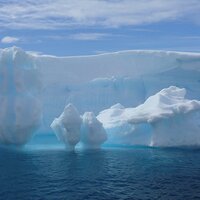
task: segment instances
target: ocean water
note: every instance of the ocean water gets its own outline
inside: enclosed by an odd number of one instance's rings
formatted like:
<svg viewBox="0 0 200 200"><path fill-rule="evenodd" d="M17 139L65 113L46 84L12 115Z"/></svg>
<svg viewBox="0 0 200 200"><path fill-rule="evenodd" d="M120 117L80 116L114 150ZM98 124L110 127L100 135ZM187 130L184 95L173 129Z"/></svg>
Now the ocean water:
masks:
<svg viewBox="0 0 200 200"><path fill-rule="evenodd" d="M74 152L66 152L63 146L59 144L53 146L53 142L37 145L34 142L21 149L0 147L0 199L5 200L40 200L52 200L56 199L67 200L101 200L105 199L116 200L131 199L129 200L146 199L187 200L200 199L200 149L166 149L158 148L136 147L123 148L117 147L105 147L99 150L77 150Z"/></svg>

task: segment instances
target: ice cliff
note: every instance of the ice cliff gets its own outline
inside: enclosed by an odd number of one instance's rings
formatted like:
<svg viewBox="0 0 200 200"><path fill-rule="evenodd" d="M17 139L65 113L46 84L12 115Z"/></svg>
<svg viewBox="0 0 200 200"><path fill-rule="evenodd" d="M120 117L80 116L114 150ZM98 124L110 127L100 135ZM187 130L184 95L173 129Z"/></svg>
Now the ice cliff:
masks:
<svg viewBox="0 0 200 200"><path fill-rule="evenodd" d="M90 56L59 57L44 55L33 55L18 48L14 47L0 50L0 143L22 144L25 143L42 122L38 133L45 133L52 132L50 125L56 116L59 116L65 106L69 103L73 103L77 108L81 115L85 112L94 112L95 116L101 111L110 107L115 104L119 103L126 107L136 107L143 103L151 96L163 89L173 85L187 90L186 99L195 99L200 100L200 53L177 52L161 51L127 51ZM148 130L152 131L152 126L144 126L140 123L133 126L130 122L128 126L120 126L120 130L116 128L116 132L122 132L126 135L130 135L130 129L137 129L137 139L134 135L135 140L130 140L133 144L141 142L146 144L151 136ZM120 137L116 140L127 143L126 137ZM160 127L155 124L157 132L160 132ZM154 145L158 144L158 140L154 140ZM145 133L147 135L139 134L139 132ZM154 134L155 137L159 138Z"/></svg>
<svg viewBox="0 0 200 200"><path fill-rule="evenodd" d="M187 89L187 98L200 99L200 54L196 53L187 53L158 51L127 51L123 52L111 53L101 55L91 56L58 57L48 56L33 56L34 63L40 70L43 82L42 101L44 103L43 112L45 117L44 122L43 131L49 131L49 125L55 117L61 113L64 106L69 103L73 103L82 114L88 111L93 111L96 115L102 110L108 108L114 104L120 103L126 107L130 107L137 106L145 101L149 96L154 94L162 89L173 85Z"/></svg>

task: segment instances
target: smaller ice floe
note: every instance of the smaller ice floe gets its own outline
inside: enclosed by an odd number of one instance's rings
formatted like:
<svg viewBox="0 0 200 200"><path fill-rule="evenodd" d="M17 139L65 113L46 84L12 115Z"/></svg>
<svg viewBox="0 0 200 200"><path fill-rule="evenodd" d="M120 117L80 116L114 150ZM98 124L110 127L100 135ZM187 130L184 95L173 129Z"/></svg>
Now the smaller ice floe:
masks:
<svg viewBox="0 0 200 200"><path fill-rule="evenodd" d="M81 142L83 147L86 148L100 148L101 144L105 142L107 139L107 135L105 130L102 125L102 123L98 120L97 119L93 112L85 112L83 116L82 115L83 122L82 120L81 135Z"/></svg>
<svg viewBox="0 0 200 200"><path fill-rule="evenodd" d="M68 104L64 109L63 113L57 118L56 117L50 126L54 131L58 139L66 144L66 148L70 150L73 150L75 146L80 140L80 131L82 120L77 109L71 104Z"/></svg>
<svg viewBox="0 0 200 200"><path fill-rule="evenodd" d="M98 120L102 122L108 133L111 143L116 134L124 135L123 131L116 131L121 129L121 127L127 127L131 125L128 138L134 143L135 143L133 136L139 133L145 137L140 137L147 142L147 144L154 146L169 146L196 145L200 145L200 101L195 100L191 100L185 99L186 91L184 88L180 88L173 86L162 90L156 94L150 97L142 104L135 108L124 108L117 106L112 107L109 109L103 111L97 116ZM147 133L147 131L151 133L151 138ZM147 134L150 141L146 140Z"/></svg>

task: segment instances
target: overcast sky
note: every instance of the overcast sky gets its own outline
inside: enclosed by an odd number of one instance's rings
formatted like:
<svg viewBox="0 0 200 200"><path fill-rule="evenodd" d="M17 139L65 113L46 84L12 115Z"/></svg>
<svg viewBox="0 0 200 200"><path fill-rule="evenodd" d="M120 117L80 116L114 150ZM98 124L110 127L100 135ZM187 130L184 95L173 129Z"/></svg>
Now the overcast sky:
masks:
<svg viewBox="0 0 200 200"><path fill-rule="evenodd" d="M200 52L200 0L36 0L0 0L0 48L10 47L15 45L30 51L40 52L44 54L65 55L78 55L95 54L114 51L137 49L153 49L185 51L196 51Z"/></svg>

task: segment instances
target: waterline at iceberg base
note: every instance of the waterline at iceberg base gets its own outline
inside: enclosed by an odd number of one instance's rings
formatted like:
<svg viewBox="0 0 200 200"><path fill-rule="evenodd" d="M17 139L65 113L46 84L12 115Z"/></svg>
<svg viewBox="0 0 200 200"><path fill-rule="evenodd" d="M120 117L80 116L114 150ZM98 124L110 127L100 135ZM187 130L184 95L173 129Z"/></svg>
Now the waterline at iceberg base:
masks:
<svg viewBox="0 0 200 200"><path fill-rule="evenodd" d="M84 148L100 147L103 142L107 145L111 144L122 145L139 145L168 147L177 146L199 146L200 142L199 106L200 94L200 54L163 51L127 51L91 56L58 57L45 55L33 55L15 47L0 50L0 143L5 144L23 145L35 135L43 137L46 133L56 132L58 138L65 143L71 140L72 148L80 142ZM63 110L68 104L73 106L78 113L75 118L76 124L69 116L65 119ZM49 127L53 121L55 126Z"/></svg>

